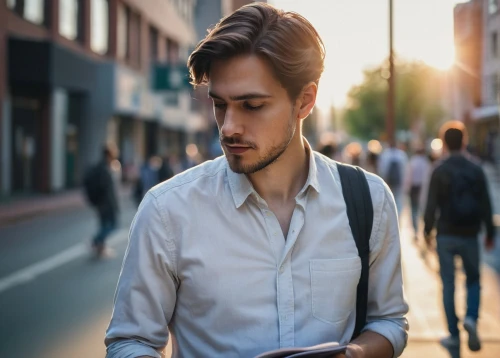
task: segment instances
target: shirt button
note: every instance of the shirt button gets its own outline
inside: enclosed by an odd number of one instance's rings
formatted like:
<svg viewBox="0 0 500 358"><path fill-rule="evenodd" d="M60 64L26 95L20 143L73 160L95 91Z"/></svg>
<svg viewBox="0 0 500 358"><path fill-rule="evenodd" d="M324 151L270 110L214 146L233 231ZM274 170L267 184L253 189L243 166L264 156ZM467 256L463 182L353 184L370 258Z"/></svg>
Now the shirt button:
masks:
<svg viewBox="0 0 500 358"><path fill-rule="evenodd" d="M284 266L281 266L279 270L280 273L283 273L285 269L284 270Z"/></svg>

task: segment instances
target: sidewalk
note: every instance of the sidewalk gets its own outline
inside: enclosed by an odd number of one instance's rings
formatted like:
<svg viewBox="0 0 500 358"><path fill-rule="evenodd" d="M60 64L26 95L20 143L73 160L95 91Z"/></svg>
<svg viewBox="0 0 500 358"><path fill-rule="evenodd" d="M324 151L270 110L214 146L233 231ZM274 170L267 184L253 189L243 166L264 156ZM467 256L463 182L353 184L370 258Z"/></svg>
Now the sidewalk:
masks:
<svg viewBox="0 0 500 358"><path fill-rule="evenodd" d="M83 195L82 189L79 188L59 193L38 195L33 197L28 197L16 199L4 203L0 203L0 227L41 215L56 211L80 208L84 207L88 205ZM120 197L130 195L130 187L125 185L120 187L119 192Z"/></svg>

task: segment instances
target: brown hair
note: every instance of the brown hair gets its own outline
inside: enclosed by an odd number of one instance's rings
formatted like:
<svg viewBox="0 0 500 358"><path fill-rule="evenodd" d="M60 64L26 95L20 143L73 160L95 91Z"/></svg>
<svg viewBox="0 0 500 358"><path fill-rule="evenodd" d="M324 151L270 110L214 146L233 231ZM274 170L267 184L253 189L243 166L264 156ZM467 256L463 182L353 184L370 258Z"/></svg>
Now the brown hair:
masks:
<svg viewBox="0 0 500 358"><path fill-rule="evenodd" d="M450 151L457 151L462 149L463 145L468 143L468 133L466 128L463 122L454 120L455 121L449 121L443 124L441 128L439 134L440 138Z"/></svg>
<svg viewBox="0 0 500 358"><path fill-rule="evenodd" d="M271 64L276 78L287 91L289 96L292 100L296 99L305 85L311 82L318 84L324 65L325 52L323 43L319 35L310 22L300 15L293 12L286 12L264 3L253 3L239 9L219 22L197 46L188 59L188 65L193 85L207 84L209 80L209 74L212 61L219 59L226 59L240 55L258 55L265 59Z"/></svg>

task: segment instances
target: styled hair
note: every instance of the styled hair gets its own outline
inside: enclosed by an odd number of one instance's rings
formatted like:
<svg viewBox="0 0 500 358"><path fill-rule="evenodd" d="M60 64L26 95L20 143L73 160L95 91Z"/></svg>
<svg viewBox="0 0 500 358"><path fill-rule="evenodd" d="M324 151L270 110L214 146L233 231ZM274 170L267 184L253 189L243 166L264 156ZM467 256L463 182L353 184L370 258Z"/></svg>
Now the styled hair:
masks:
<svg viewBox="0 0 500 358"><path fill-rule="evenodd" d="M272 67L275 77L286 90L292 100L296 99L306 84L313 82L318 83L324 68L325 49L321 38L310 22L302 16L294 12L287 12L278 9L268 4L259 2L250 4L240 8L220 21L196 47L188 60L188 65L192 85L208 84L211 65L214 60L221 60L243 55L256 55L266 60Z"/></svg>
<svg viewBox="0 0 500 358"><path fill-rule="evenodd" d="M468 144L468 134L467 130L465 126L462 122L458 121L449 121L444 123L440 130L440 137L450 151L458 151L462 149L464 144Z"/></svg>

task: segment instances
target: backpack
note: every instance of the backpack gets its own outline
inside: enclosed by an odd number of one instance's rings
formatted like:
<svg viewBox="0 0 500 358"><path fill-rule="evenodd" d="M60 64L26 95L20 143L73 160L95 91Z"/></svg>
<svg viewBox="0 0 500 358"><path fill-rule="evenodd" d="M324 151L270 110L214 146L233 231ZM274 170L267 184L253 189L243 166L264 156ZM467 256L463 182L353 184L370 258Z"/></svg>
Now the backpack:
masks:
<svg viewBox="0 0 500 358"><path fill-rule="evenodd" d="M449 171L450 175L449 192L450 211L449 216L450 223L454 226L459 227L468 227L480 225L481 221L480 192L481 187L476 172L470 168L466 167L458 168L453 168L450 164Z"/></svg>
<svg viewBox="0 0 500 358"><path fill-rule="evenodd" d="M371 234L373 222L373 206L370 191L366 177L363 170L358 167L342 164L337 162L337 166L339 174L350 227L357 247L362 266L360 279L357 286L356 309L356 322L352 340L359 336L366 323L369 273L369 255L370 251L369 242Z"/></svg>
<svg viewBox="0 0 500 358"><path fill-rule="evenodd" d="M104 190L102 185L101 174L101 168L98 164L89 169L85 175L83 183L83 187L85 195L89 203L93 206L98 206L103 198Z"/></svg>
<svg viewBox="0 0 500 358"><path fill-rule="evenodd" d="M386 177L386 183L387 183L389 187L393 188L398 187L402 184L402 180L401 169L400 167L401 163L395 158L394 158L390 161Z"/></svg>

